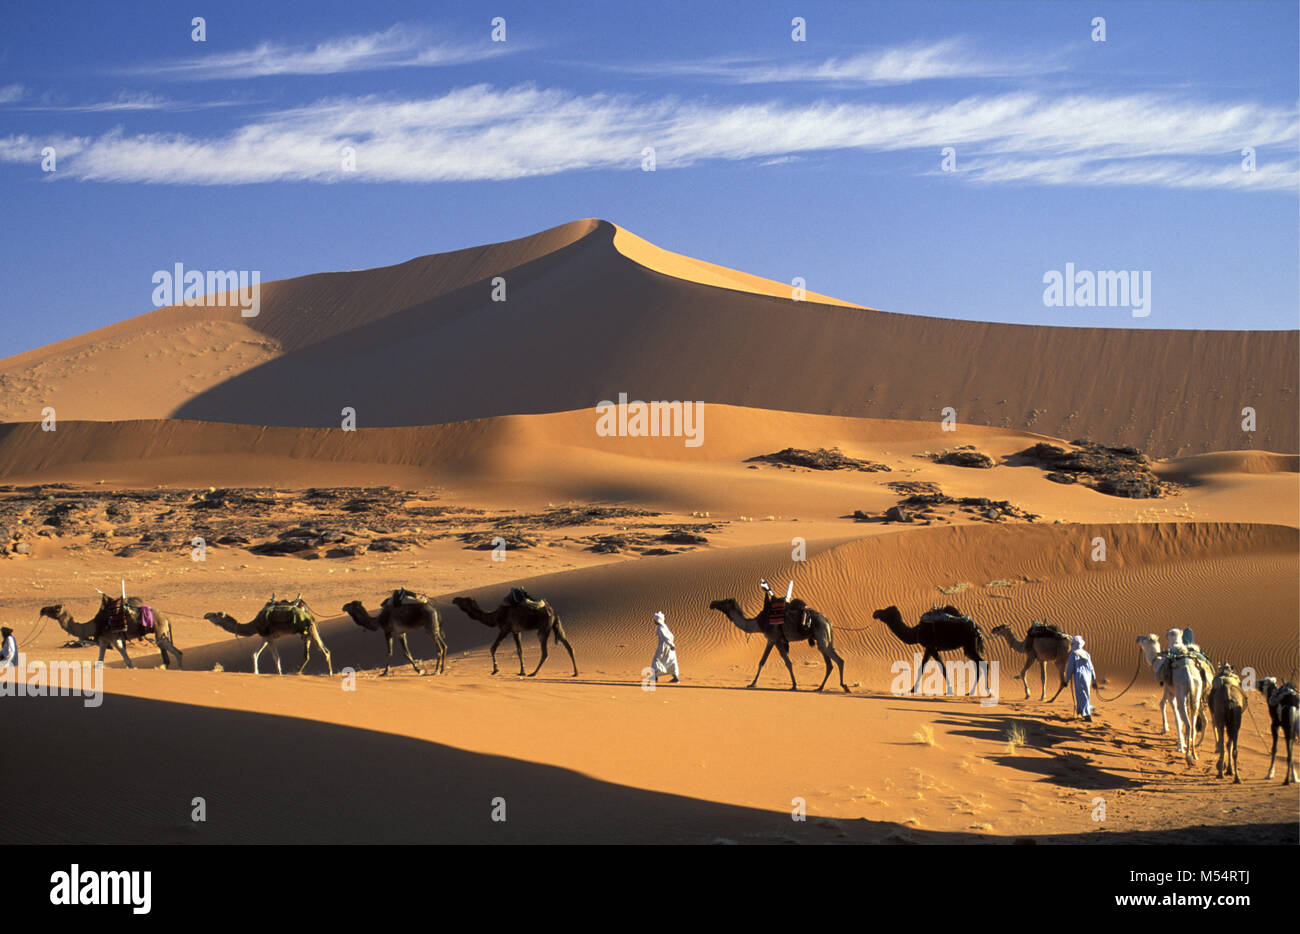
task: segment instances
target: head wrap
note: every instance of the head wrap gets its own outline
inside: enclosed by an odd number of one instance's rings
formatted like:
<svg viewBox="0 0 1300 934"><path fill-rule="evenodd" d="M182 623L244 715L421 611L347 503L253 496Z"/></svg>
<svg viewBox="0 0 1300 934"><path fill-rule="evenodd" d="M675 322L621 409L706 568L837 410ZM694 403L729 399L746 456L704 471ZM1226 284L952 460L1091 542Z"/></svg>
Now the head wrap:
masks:
<svg viewBox="0 0 1300 934"><path fill-rule="evenodd" d="M1081 635L1074 635L1071 639L1071 646L1072 650L1077 650L1083 648L1085 641Z"/></svg>

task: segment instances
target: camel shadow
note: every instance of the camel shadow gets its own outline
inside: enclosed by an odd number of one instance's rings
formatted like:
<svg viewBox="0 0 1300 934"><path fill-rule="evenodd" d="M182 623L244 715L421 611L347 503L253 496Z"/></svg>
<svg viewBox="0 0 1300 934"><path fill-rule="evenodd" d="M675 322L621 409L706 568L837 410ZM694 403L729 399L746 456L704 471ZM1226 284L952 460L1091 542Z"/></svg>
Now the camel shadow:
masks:
<svg viewBox="0 0 1300 934"><path fill-rule="evenodd" d="M1079 729L1012 715L965 715L957 713L935 722L943 725L960 727L953 734L992 743L1006 743L1013 727L1017 727L1024 732L1024 747L1049 754L1046 758L1022 756L1011 754L987 755L983 758L1003 766L1040 777L1041 781L1082 790L1106 790L1142 788L1149 784L1117 773L1097 764L1081 754L1068 749L1054 750L1064 744L1078 742L1081 737ZM1131 765L1131 760L1121 752L1094 749L1090 751L1090 758L1116 758L1121 763Z"/></svg>

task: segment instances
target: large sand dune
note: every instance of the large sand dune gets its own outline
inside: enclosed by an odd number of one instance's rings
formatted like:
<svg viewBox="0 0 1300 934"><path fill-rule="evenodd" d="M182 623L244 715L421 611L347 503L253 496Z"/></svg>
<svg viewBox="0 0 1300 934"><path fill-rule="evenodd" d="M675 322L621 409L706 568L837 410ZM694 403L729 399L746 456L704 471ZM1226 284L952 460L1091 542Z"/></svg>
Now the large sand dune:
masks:
<svg viewBox="0 0 1300 934"><path fill-rule="evenodd" d="M584 408L627 391L631 398L703 401L802 412L937 421L950 405L960 421L1137 445L1159 456L1248 447L1292 453L1297 452L1297 332L1126 330L1000 325L891 314L836 302L813 293L796 303L785 286L663 251L606 222L588 219L502 244L425 257L385 269L313 275L264 285L259 317L244 320L234 308L166 308L0 362L0 418L33 421L50 405L65 419L179 418L264 425L325 427L340 424L343 407L355 408L361 427L423 425L491 416ZM1241 410L1250 405L1259 414L1256 432L1241 431ZM507 301L492 302L492 279L505 279Z"/></svg>

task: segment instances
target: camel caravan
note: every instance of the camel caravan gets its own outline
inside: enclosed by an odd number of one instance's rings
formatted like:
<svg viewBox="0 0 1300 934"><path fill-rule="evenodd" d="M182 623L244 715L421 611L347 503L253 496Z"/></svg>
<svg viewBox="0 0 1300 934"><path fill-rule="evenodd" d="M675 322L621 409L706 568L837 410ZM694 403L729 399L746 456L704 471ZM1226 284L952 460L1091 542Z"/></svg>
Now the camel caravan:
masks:
<svg viewBox="0 0 1300 934"><path fill-rule="evenodd" d="M1165 633L1165 649L1156 633L1138 635L1139 667L1132 681L1111 702L1133 687L1145 661L1161 691L1161 734L1170 733L1169 710L1173 709L1179 752L1190 766L1198 761L1198 748L1211 727L1215 736L1218 777L1241 783L1237 743L1249 697L1241 675L1227 662L1216 668L1189 630L1172 628ZM762 579L763 605L749 617L735 598L716 599L708 605L743 633L763 635L765 644L755 675L746 687L754 689L774 648L788 671L791 691L799 689L789 649L803 642L819 651L825 666L819 693L836 669L842 692L851 693L844 674L844 660L836 650L832 620L800 599L792 598L793 581L782 598ZM1033 620L1022 639L1005 623L991 629L1024 663L1015 678L1023 683L1025 701L1030 700L1029 669L1038 663L1041 702L1051 703L1071 684L1079 717L1092 720L1092 692L1100 690L1082 638L1041 620ZM183 668L183 653L175 644L169 617L137 597L116 598L100 592L100 606L92 618L79 623L61 603L42 607L38 616L54 620L79 645L98 645L100 666L108 649L117 650L128 668L135 667L127 651L127 643L154 640L164 668ZM575 678L579 673L573 650L555 606L514 586L494 609L486 609L470 596L457 596L450 602L470 619L498 631L489 651L493 676L500 672L495 652L507 636L513 637L521 676L535 677L548 659L551 643L565 647ZM970 695L977 694L981 675L991 697L987 636L976 622L952 605L932 607L910 626L895 605L871 613L901 644L921 648L912 694L919 693L923 671L931 660L939 664L946 693L952 693L947 664L940 653L960 651L976 668ZM399 587L371 611L358 599L340 608L358 627L384 635L387 652L382 677L390 673L395 639L399 639L407 661L417 674L425 674L410 648L408 634L423 630L435 649L431 674L445 674L448 647L437 608L428 596ZM303 659L297 673L305 672L315 645L333 676L332 657L321 636L316 617L300 594L291 600L273 597L246 623L223 612L208 612L203 619L237 637L256 637L261 641L252 654L253 674L260 674L260 656L269 647L278 674L284 671L276 641L289 635L302 639ZM1274 779L1279 733L1286 755L1284 785L1300 781L1294 746L1300 733L1300 691L1293 682L1266 677L1255 685L1266 701L1273 737L1267 780ZM526 671L521 634L536 633L541 657L532 672ZM1047 664L1055 667L1056 692L1047 700ZM653 615L664 639L663 613ZM671 642L674 681L676 677L676 649Z"/></svg>

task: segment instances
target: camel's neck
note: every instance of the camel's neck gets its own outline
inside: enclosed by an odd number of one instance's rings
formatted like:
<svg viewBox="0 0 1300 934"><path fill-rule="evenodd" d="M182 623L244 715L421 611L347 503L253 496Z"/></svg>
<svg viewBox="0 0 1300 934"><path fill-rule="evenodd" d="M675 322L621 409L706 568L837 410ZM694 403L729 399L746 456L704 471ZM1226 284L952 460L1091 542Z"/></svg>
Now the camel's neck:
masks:
<svg viewBox="0 0 1300 934"><path fill-rule="evenodd" d="M1017 639L1011 631L1002 629L1000 633L1011 648L1016 651L1021 652L1027 652L1028 648L1027 644Z"/></svg>
<svg viewBox="0 0 1300 934"><path fill-rule="evenodd" d="M71 635L81 637L93 631L94 627L93 621L89 621L84 623L79 623L74 620L70 612L64 610L57 618L58 623L64 631Z"/></svg>
<svg viewBox="0 0 1300 934"><path fill-rule="evenodd" d="M224 614L217 617L215 621L218 626L224 630L236 635L243 636L255 634L258 630L255 622L245 623L241 623L230 617Z"/></svg>
<svg viewBox="0 0 1300 934"><path fill-rule="evenodd" d="M899 617L889 614L884 617L885 624L898 639L906 644L918 644L919 638L916 627L908 627Z"/></svg>
<svg viewBox="0 0 1300 934"><path fill-rule="evenodd" d="M486 613L475 603L471 603L465 609L466 614L472 619L486 626L493 627L497 627L499 624L497 611L491 614Z"/></svg>
<svg viewBox="0 0 1300 934"><path fill-rule="evenodd" d="M746 618L743 614L738 605L734 605L726 611L726 616L736 627L747 633L758 633L762 631L760 623L761 615L752 619Z"/></svg>

